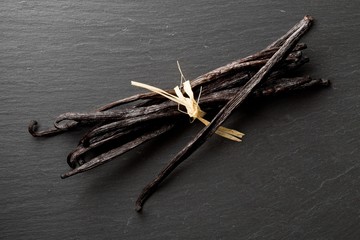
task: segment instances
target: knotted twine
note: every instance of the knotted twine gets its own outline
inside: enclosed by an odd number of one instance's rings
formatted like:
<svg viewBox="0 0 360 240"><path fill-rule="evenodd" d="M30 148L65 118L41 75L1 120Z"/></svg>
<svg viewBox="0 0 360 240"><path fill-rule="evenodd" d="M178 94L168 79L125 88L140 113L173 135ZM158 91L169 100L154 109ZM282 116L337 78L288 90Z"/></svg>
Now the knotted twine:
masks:
<svg viewBox="0 0 360 240"><path fill-rule="evenodd" d="M204 118L206 112L202 111L199 105L200 93L199 96L198 101L195 100L193 92L191 86L190 81L185 79L184 75L182 73L179 63L177 63L181 76L181 82L180 87L176 86L174 89L176 95L173 95L159 88L149 85L131 80L131 84L134 86L140 87L156 93L163 96L168 99L177 103L185 107L186 109L186 113L178 108L179 111L189 115L193 122L196 118L205 125L209 125L210 122ZM220 126L215 133L220 136L234 141L241 142L241 138L245 135L238 131ZM187 95L187 98L180 89L181 87Z"/></svg>

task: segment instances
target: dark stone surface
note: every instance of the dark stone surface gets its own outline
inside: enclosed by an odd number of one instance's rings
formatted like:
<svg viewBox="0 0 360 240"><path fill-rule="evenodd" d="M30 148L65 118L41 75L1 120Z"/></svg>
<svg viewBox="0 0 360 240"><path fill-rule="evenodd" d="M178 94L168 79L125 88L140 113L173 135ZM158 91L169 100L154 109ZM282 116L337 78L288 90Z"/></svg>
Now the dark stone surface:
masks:
<svg viewBox="0 0 360 240"><path fill-rule="evenodd" d="M1 166L0 171L0 239L359 239L360 229L359 129L360 105L359 57L360 49L360 10L358 1L267 1L160 1L11 1L5 0L0 4L0 103ZM35 139L29 135L26 128L30 119L37 119L43 127L49 126L57 114L69 111L87 111L108 102L131 95L140 90L130 86L130 81L134 80L168 88L179 82L176 60L180 61L185 74L190 79L233 60L258 51L285 32L306 14L313 15L317 21L310 33L303 40L310 46L306 53L312 61L300 73L331 79L333 84L331 88L253 103L242 107L225 124L246 133L245 141L241 144L214 137L184 163L161 187L146 204L142 215L134 212L134 202L141 189L194 135L201 128L200 124L193 125L190 130L173 132L97 169L62 181L58 175L68 170L65 157L76 145L82 132L75 132L46 139Z"/></svg>

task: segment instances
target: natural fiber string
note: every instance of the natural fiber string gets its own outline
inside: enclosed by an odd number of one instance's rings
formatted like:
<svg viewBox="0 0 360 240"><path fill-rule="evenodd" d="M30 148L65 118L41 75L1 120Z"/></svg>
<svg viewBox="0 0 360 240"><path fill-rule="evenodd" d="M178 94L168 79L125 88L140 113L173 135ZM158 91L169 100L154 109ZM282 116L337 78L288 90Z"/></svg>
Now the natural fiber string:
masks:
<svg viewBox="0 0 360 240"><path fill-rule="evenodd" d="M195 100L193 91L192 90L191 85L189 80L186 80L181 70L179 63L177 61L179 71L181 75L181 82L180 87L177 86L174 88L176 96L169 93L159 88L138 82L132 81L130 83L134 86L140 87L156 93L165 97L172 101L173 101L186 108L186 112L182 111L179 107L179 111L189 115L193 122L196 118L201 122L207 126L210 122L203 118L206 113L200 109L198 102L200 97L200 93L199 96L198 101ZM220 126L215 133L225 138L235 141L240 142L244 134L238 131ZM188 97L185 97L183 93L180 89L181 87L184 91Z"/></svg>

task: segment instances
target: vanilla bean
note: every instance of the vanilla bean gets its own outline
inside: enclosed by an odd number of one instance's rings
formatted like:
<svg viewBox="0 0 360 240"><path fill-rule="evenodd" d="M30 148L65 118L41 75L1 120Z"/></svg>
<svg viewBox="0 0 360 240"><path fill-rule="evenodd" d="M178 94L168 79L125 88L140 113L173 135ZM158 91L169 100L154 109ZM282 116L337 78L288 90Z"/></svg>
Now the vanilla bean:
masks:
<svg viewBox="0 0 360 240"><path fill-rule="evenodd" d="M211 82L206 85L202 87L202 96L213 93L214 91L218 91L226 89L233 88L244 85L257 71L241 71L235 74L227 76L224 76L216 81ZM303 56L300 52L295 52L290 58L291 60L282 63L273 71L269 77L271 79L278 78L308 62L308 58Z"/></svg>
<svg viewBox="0 0 360 240"><path fill-rule="evenodd" d="M81 165L78 160L82 160L82 156L88 152L103 145L123 137L126 137L131 134L135 131L135 132L139 129L133 128L135 129L129 129L125 131L118 131L120 132L115 131L110 133L105 134L97 138L91 142L89 144L85 145L82 143L78 145L76 149L75 149L68 155L67 160L68 165L72 168L76 168L76 164Z"/></svg>
<svg viewBox="0 0 360 240"><path fill-rule="evenodd" d="M221 71L223 73L228 71L230 65L238 64L247 62L251 61L267 59L271 57L279 48L277 41L272 44L276 47L268 48L259 52L244 58L235 61L231 63L224 66L218 68L208 73L202 75L191 81L192 87L202 86L206 82L214 81L214 76L217 75L217 77ZM156 93L148 92L134 95L120 100L115 101L98 108L98 111L103 111L111 109L122 105L140 100L153 98L156 97L160 97ZM307 48L307 45L304 43L299 43L294 47L293 51L299 51ZM171 89L165 91L173 94L175 92ZM258 62L252 62L252 64L258 64ZM247 64L247 68L252 65ZM242 65L243 68L246 65Z"/></svg>
<svg viewBox="0 0 360 240"><path fill-rule="evenodd" d="M99 166L132 149L149 140L166 132L174 126L172 125L164 125L166 126L161 126L161 127L144 134L145 135L140 136L133 140L128 142L121 146L113 149L94 158L80 166L66 173L61 175L63 179L82 172L87 171L98 166Z"/></svg>
<svg viewBox="0 0 360 240"><path fill-rule="evenodd" d="M283 93L287 93L300 90L307 89L314 87L328 86L331 82L329 80L321 79L313 79L308 76L303 77L287 78L276 79L269 83L267 81L258 88L251 93L251 97L260 97L275 96ZM206 111L208 109L212 111L216 111L218 107L222 107L224 102L228 101L243 87L238 87L240 88L235 88L214 92L202 98L201 97L200 107Z"/></svg>
<svg viewBox="0 0 360 240"><path fill-rule="evenodd" d="M319 85L325 85L329 82L325 80L314 80L307 76L308 77L287 78L279 79L271 83L265 82L264 86L262 86L251 94L256 97L267 96L271 96L286 92L303 89L305 84L307 88L311 86ZM74 165L84 153L118 138L125 136L131 132L138 131L142 127L138 127L110 135L111 133L106 132L106 134L102 135L97 139L91 142L88 147L82 146L78 146L68 157L68 162L70 166L74 168ZM202 109L206 110L207 109L214 111L225 102L229 100L239 89L235 88L216 92L202 98L200 104ZM175 107L174 103L170 102L167 102L165 109L169 107ZM164 122L166 125L169 122Z"/></svg>
<svg viewBox="0 0 360 240"><path fill-rule="evenodd" d="M309 76L304 76L306 77L286 78L278 79L274 80L275 84L270 81L265 82L262 86L254 91L253 91L252 95L257 96L255 97L266 96L270 96L276 95L287 92L301 89L303 85L308 83L312 81L312 78Z"/></svg>
<svg viewBox="0 0 360 240"><path fill-rule="evenodd" d="M65 131L67 130L65 129L59 129L55 127L40 131L39 129L38 131L38 122L34 120L31 120L28 126L28 130L31 135L35 137L53 136Z"/></svg>
<svg viewBox="0 0 360 240"><path fill-rule="evenodd" d="M308 77L286 78L278 79L270 83L266 82L258 89L251 93L253 97L271 96L291 91L294 91L315 86L325 86L329 84L329 80L317 79L312 79ZM113 132L107 132L91 140L89 146L80 145L73 151L69 154L67 160L70 167L75 168L76 163L81 165L86 163L79 164L79 161L82 161L82 156L93 149L123 137L135 132L142 131L146 132L148 125L140 126L119 131L119 130ZM216 111L217 108L223 106L223 104L230 100L232 96L238 92L240 88L235 88L219 91L218 91L203 97L200 104L202 109L207 110ZM84 172L100 165L91 165L91 168L84 168L79 172ZM163 121L163 127L170 124L169 122L176 124L174 121ZM172 102L167 102L167 105L174 107ZM166 131L171 130L170 126ZM131 149L124 149L125 152ZM131 145L126 145L130 148L131 148ZM141 136L144 133L140 133Z"/></svg>
<svg viewBox="0 0 360 240"><path fill-rule="evenodd" d="M209 83L217 80L225 76L229 76L229 74L235 74L240 71L247 71L255 68L255 70L260 69L263 65L267 63L269 59L273 54L272 50L267 50L264 52L270 54L265 57L264 56L262 51L257 55L252 55L246 58L240 59L224 66L218 68L198 77L190 82L193 89L199 86L205 87ZM292 62L296 58L292 57L288 60ZM263 59L260 57L264 57Z"/></svg>
<svg viewBox="0 0 360 240"><path fill-rule="evenodd" d="M68 158L68 162L71 167L75 166L76 162L78 162L81 155L92 149L92 148L97 146L96 141L92 140L97 138L103 143L105 143L113 138L107 138L105 135L111 134L108 132L112 129L116 129L120 127L124 127L122 122L112 122L108 124L114 126L109 129L107 124L99 127L103 131L93 133L92 138L87 139L87 137L91 137L91 134L83 139L83 143L88 143L94 141L93 147L87 148L89 147L79 146L77 150L70 154ZM303 78L298 78L291 81L285 80L283 79L278 81L278 87L275 82L275 84L268 84L267 88L261 90L261 95L259 91L253 92L259 96L263 95L263 96L275 94L286 90L286 86L290 86L291 88L288 87L288 90L294 89L301 84L305 82ZM215 95L216 91L208 96L203 96L201 100L201 106L205 106L205 108L214 108L210 106L207 107L208 102L218 102L225 99L229 101L229 97L236 93L236 89L230 89L230 91L224 91L220 94ZM158 111L166 109L169 107L173 107L175 111L176 104L168 101L163 103L156 107L150 108L149 112L153 112L154 110ZM174 111L174 115L181 115L181 112ZM143 110L139 110L138 115L140 116ZM94 128L93 130L97 131L99 129ZM129 111L134 111L132 107ZM134 117L136 114L133 112ZM275 88L278 91L274 91ZM100 139L106 139L103 141ZM129 117L130 115L126 116Z"/></svg>
<svg viewBox="0 0 360 240"><path fill-rule="evenodd" d="M266 47L265 50L282 46L288 38L296 32L302 24L302 22L301 21L296 24L286 33L281 37ZM309 17L313 18L310 16L306 16L304 17Z"/></svg>
<svg viewBox="0 0 360 240"><path fill-rule="evenodd" d="M331 82L329 80L320 78L321 79L310 79L312 80L308 82L301 85L297 88L294 90L301 90L310 88L319 87L325 87L330 86Z"/></svg>
<svg viewBox="0 0 360 240"><path fill-rule="evenodd" d="M309 76L301 77L288 77L293 75L293 71L309 61L302 51L308 47L303 43L297 43L300 38L310 27L313 21L312 16L305 16L302 20L281 37L264 49L252 55L237 60L202 75L191 81L191 86L195 95L201 94L199 104L202 110L215 116L209 125L203 128L161 171L141 192L136 202L136 210L140 211L148 198L155 192L158 187L178 166L211 137L222 123L229 117L232 112L248 98L272 96L309 88L329 85L330 81L322 79L313 79ZM152 139L169 131L177 124L183 124L188 117L177 109L179 105L155 93L151 92L138 94L106 104L91 112L85 113L68 112L60 115L55 119L54 126L46 130L40 130L37 121L31 121L28 126L28 130L33 137L52 136L79 127L85 127L89 129L81 139L78 145L68 156L67 161L72 170L62 175L61 178L66 178L90 170L110 161L130 150ZM170 94L175 94L174 89L166 90Z"/></svg>
<svg viewBox="0 0 360 240"><path fill-rule="evenodd" d="M119 121L115 121L101 126L88 133L84 138L84 143L88 142L92 137L97 136L117 128L134 126L139 123L155 119L180 115L181 114L177 111L176 104L172 102L167 101L160 104L153 106L134 108L116 112L109 112L83 113L68 113L60 115L56 121L58 123L66 119L66 120L89 121L109 119L115 120L119 119ZM227 84L223 85L219 84L218 89L221 90L229 85L234 81L233 85L236 83L246 82L250 77L248 75L238 78L240 79L235 78L231 80L229 80ZM210 92L204 89L202 99ZM218 91L214 87L212 92Z"/></svg>
<svg viewBox="0 0 360 240"><path fill-rule="evenodd" d="M274 47L266 49L257 53L233 62L232 63L216 69L199 77L192 81L193 88L203 84L213 82L218 79L222 76L227 74L232 71L236 70L245 69L249 67L254 67L258 66L261 67L273 54L278 48L275 43L273 43ZM76 127L82 123L75 121L70 121L65 124L60 125L56 122L54 127L42 131L38 130L38 123L35 121L31 121L28 126L28 130L31 135L35 137L52 136L72 129ZM127 103L142 99L147 99L157 97L157 95L153 93L142 93L120 100L107 104L95 110L95 112L102 112ZM293 50L295 52L299 51L306 48L306 44L300 43L295 46ZM167 91L173 93L173 90L169 90ZM65 117L62 115L58 117ZM203 87L206 88L206 85ZM78 118L82 119L81 117Z"/></svg>
<svg viewBox="0 0 360 240"><path fill-rule="evenodd" d="M154 123L150 123L137 126L131 128L123 129L116 129L115 131L111 131L107 132L102 135L89 139L89 142L85 141L88 143L83 142L78 145L77 148L70 153L67 158L67 161L70 167L75 168L76 164L81 159L83 155L92 150L97 149L103 145L115 142L120 142L120 143L129 141L133 136L137 135L141 135L145 132L149 132L149 129L153 128ZM162 126L169 125L173 124L168 122L170 121L164 122L162 119L161 122L157 122L154 124L159 125L163 122Z"/></svg>
<svg viewBox="0 0 360 240"><path fill-rule="evenodd" d="M136 210L140 211L144 203L156 189L163 180L180 164L205 142L207 138L214 134L217 128L223 123L236 107L238 107L258 84L269 74L271 69L286 56L288 52L301 37L309 28L313 20L311 16L305 16L303 20L300 21L296 30L290 35L279 49L261 69L252 77L250 81L245 84L244 88L240 91L221 109L208 126L204 127L190 143L174 157L166 167L157 175L155 179L146 186L141 193L136 202Z"/></svg>
<svg viewBox="0 0 360 240"><path fill-rule="evenodd" d="M156 119L173 118L182 114L176 109L170 109L167 111L159 112L155 114L143 115L129 119L125 119L118 121L112 122L108 124L102 126L90 132L85 136L84 137L84 143L85 143L89 142L91 138L98 136L107 132L110 131L120 128L128 127L146 123L147 121L151 121Z"/></svg>

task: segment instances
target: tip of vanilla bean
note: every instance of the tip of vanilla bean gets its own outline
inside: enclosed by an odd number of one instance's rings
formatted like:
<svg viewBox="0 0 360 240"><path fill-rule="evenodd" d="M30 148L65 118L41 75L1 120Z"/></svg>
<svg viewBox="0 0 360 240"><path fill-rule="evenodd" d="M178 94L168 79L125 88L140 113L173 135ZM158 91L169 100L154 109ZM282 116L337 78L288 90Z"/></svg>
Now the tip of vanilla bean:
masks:
<svg viewBox="0 0 360 240"><path fill-rule="evenodd" d="M319 79L321 83L321 85L326 86L330 86L331 85L331 81L327 79L321 79L323 78Z"/></svg>
<svg viewBox="0 0 360 240"><path fill-rule="evenodd" d="M308 20L312 22L314 21L314 18L310 15L305 15L304 18L306 20Z"/></svg>
<svg viewBox="0 0 360 240"><path fill-rule="evenodd" d="M68 177L66 174L61 174L60 177L62 179L64 179Z"/></svg>
<svg viewBox="0 0 360 240"><path fill-rule="evenodd" d="M28 131L32 136L37 137L36 130L38 123L36 120L31 120L29 123L28 127Z"/></svg>
<svg viewBox="0 0 360 240"><path fill-rule="evenodd" d="M142 211L142 206L138 205L135 206L135 211L140 212Z"/></svg>
<svg viewBox="0 0 360 240"><path fill-rule="evenodd" d="M60 175L60 178L63 179L67 178L78 173L78 170L77 172L75 168L74 170L68 172Z"/></svg>

